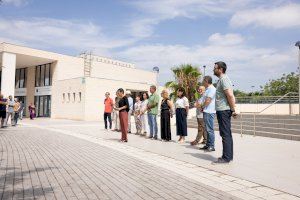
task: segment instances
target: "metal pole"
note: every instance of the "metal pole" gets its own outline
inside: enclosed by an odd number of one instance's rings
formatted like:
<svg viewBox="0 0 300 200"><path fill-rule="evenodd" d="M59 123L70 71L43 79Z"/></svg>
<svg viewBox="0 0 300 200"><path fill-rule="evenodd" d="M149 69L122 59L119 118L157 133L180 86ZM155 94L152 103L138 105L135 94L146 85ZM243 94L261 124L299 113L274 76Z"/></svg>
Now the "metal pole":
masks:
<svg viewBox="0 0 300 200"><path fill-rule="evenodd" d="M299 87L298 96L299 100L298 98L299 104L299 111L298 115L300 116L300 41L297 41L295 45L296 46L299 48L298 63L298 65L299 69L298 67L299 73L299 81L298 79L299 83Z"/></svg>
<svg viewBox="0 0 300 200"><path fill-rule="evenodd" d="M298 98L299 104L299 113L298 113L300 117L300 45L299 47L298 63L299 67L298 65L299 69L298 67L299 73L299 78L298 76L299 79L298 81L299 83L298 96L299 100Z"/></svg>
<svg viewBox="0 0 300 200"><path fill-rule="evenodd" d="M242 116L242 112L240 115L240 133L242 138L243 134L243 124L242 119L243 121Z"/></svg>
<svg viewBox="0 0 300 200"><path fill-rule="evenodd" d="M256 113L254 113L254 136L256 136Z"/></svg>

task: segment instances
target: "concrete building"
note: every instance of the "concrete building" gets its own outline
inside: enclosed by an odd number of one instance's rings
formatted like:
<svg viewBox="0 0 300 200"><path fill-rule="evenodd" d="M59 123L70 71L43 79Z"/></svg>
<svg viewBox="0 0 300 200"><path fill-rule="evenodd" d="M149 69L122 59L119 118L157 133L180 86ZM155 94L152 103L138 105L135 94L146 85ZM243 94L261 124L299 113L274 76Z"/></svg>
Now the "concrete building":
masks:
<svg viewBox="0 0 300 200"><path fill-rule="evenodd" d="M29 103L34 103L37 110L37 116L45 117L84 120L97 120L102 119L104 108L104 95L107 91L111 93L111 97L114 98L116 90L121 87L126 90L130 90L134 95L143 91L148 91L150 85L156 84L157 80L157 73L149 71L138 69L133 64L98 56L87 54L82 54L77 57L69 56L30 48L6 43L0 44L0 75L1 93L5 96L12 95L24 101L27 110Z"/></svg>

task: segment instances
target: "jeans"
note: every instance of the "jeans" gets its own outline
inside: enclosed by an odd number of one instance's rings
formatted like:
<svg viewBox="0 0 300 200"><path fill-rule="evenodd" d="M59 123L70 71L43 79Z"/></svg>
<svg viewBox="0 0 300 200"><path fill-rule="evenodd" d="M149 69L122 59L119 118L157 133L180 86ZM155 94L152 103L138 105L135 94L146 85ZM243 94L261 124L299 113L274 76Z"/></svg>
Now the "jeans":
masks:
<svg viewBox="0 0 300 200"><path fill-rule="evenodd" d="M209 147L210 147L214 148L215 144L215 140L214 127L214 121L215 113L204 113L206 112L203 113L204 119L205 127L207 134L207 141L206 146Z"/></svg>
<svg viewBox="0 0 300 200"><path fill-rule="evenodd" d="M158 130L156 116L158 115L148 113L148 121L150 132L150 137L154 137L157 138L157 136Z"/></svg>
<svg viewBox="0 0 300 200"><path fill-rule="evenodd" d="M111 113L106 113L105 111L104 116L105 129L107 129L107 119L108 117L109 125L110 130L112 128L112 124Z"/></svg>
<svg viewBox="0 0 300 200"><path fill-rule="evenodd" d="M15 113L13 112L7 112L6 117L5 126L9 125L8 124L9 116L11 119L11 125L14 126L15 126L15 122L14 117Z"/></svg>
<svg viewBox="0 0 300 200"><path fill-rule="evenodd" d="M15 125L17 125L19 117L19 112L15 112L14 119Z"/></svg>
<svg viewBox="0 0 300 200"><path fill-rule="evenodd" d="M217 116L219 127L220 136L222 137L223 153L222 158L227 161L229 162L229 161L233 160L233 141L231 129L231 121L232 111L228 110L224 110L226 111L217 111Z"/></svg>

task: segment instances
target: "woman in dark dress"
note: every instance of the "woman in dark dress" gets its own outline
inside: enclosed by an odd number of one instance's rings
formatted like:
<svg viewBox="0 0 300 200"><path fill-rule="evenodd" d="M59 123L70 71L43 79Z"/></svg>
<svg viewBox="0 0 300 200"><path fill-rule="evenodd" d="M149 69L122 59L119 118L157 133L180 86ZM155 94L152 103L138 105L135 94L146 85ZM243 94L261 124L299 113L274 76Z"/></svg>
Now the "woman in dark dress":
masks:
<svg viewBox="0 0 300 200"><path fill-rule="evenodd" d="M36 116L35 111L35 107L31 102L29 106L30 119L33 120Z"/></svg>
<svg viewBox="0 0 300 200"><path fill-rule="evenodd" d="M163 90L161 94L161 96L163 99L161 103L161 139L164 141L170 141L171 139L171 132L170 121L170 117L172 117L173 113L173 105L171 101L170 99L169 101L169 95L167 91L168 90Z"/></svg>

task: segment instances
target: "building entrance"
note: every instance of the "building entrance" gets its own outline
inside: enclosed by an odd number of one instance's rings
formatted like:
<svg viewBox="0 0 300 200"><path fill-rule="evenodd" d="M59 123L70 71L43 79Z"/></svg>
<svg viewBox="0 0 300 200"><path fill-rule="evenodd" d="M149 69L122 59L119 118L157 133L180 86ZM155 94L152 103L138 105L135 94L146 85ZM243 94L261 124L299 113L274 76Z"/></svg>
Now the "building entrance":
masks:
<svg viewBox="0 0 300 200"><path fill-rule="evenodd" d="M51 115L51 97L50 95L46 95L44 96L35 96L35 100L36 114L37 117L50 117Z"/></svg>

